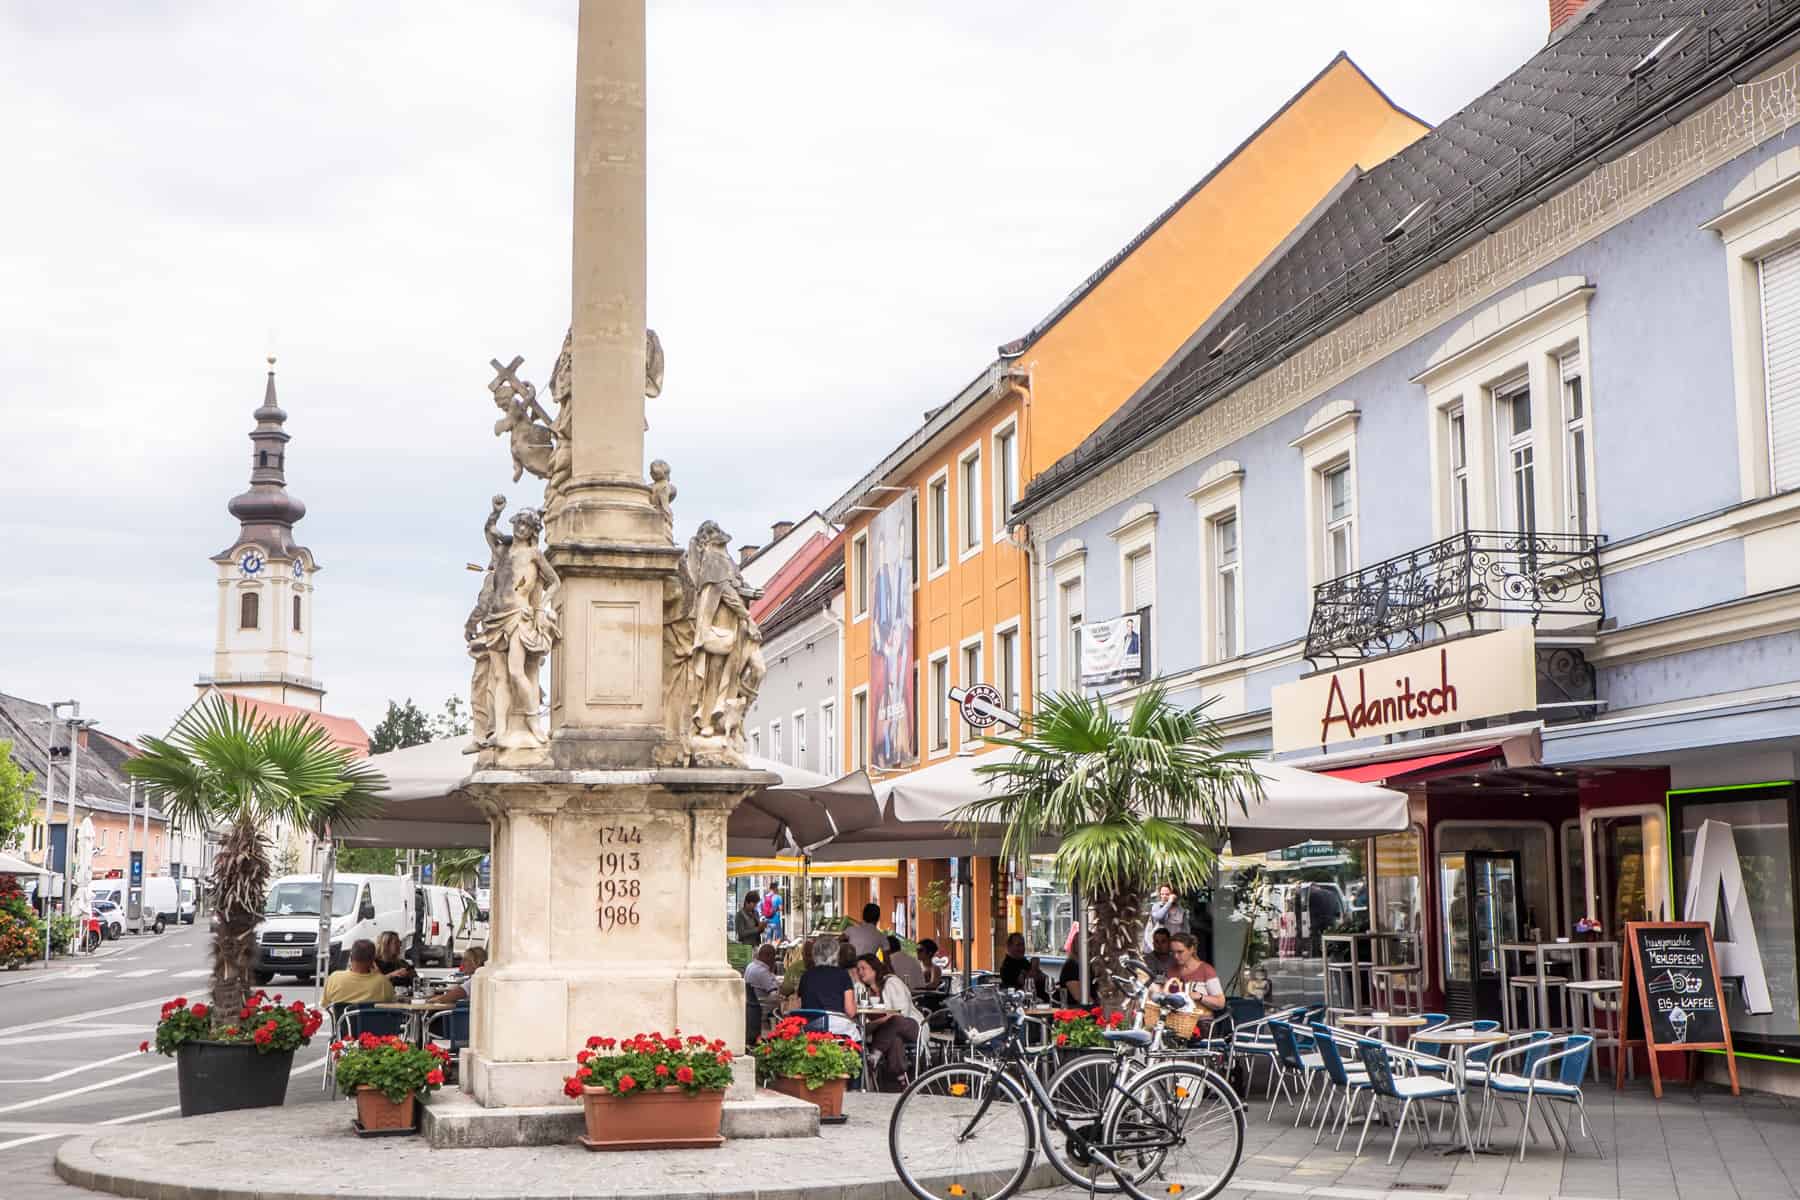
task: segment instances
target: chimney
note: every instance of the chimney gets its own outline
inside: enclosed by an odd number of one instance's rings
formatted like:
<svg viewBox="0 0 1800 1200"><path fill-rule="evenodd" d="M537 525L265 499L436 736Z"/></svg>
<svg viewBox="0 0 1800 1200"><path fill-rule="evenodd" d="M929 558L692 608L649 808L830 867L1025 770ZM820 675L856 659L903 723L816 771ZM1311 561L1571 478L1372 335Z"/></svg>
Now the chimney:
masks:
<svg viewBox="0 0 1800 1200"><path fill-rule="evenodd" d="M794 528L795 522L783 520L775 522L771 525L772 533L772 543L780 541Z"/></svg>
<svg viewBox="0 0 1800 1200"><path fill-rule="evenodd" d="M760 551L761 547L751 544L744 544L739 546L740 556L740 566L747 565L757 554Z"/></svg>
<svg viewBox="0 0 1800 1200"><path fill-rule="evenodd" d="M1549 8L1549 29L1552 36L1583 7L1585 0L1548 0Z"/></svg>

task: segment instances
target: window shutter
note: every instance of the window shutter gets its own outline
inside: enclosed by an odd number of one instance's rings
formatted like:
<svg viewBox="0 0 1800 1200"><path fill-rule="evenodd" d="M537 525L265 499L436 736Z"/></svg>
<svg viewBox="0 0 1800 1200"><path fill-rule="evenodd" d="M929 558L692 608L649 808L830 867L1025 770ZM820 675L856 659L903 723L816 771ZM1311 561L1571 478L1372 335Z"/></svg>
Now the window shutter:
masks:
<svg viewBox="0 0 1800 1200"><path fill-rule="evenodd" d="M1764 342L1772 487L1778 492L1800 486L1800 246L1770 256L1761 262Z"/></svg>
<svg viewBox="0 0 1800 1200"><path fill-rule="evenodd" d="M1132 606L1134 610L1143 608L1152 602L1154 578L1153 552L1147 550L1131 556L1131 584Z"/></svg>

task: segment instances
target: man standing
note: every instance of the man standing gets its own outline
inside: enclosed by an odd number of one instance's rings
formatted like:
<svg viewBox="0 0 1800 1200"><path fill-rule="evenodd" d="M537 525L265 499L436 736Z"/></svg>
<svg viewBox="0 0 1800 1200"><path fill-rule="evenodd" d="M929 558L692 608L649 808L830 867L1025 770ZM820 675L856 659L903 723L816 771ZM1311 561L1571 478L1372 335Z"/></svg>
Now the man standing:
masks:
<svg viewBox="0 0 1800 1200"><path fill-rule="evenodd" d="M735 913L734 934L737 943L754 947L760 943L764 927L764 923L760 914L760 894L754 889L747 893L739 910Z"/></svg>
<svg viewBox="0 0 1800 1200"><path fill-rule="evenodd" d="M881 913L879 905L870 902L863 907L861 921L848 927L843 936L855 949L858 956L878 954L886 948L886 937L877 926Z"/></svg>
<svg viewBox="0 0 1800 1200"><path fill-rule="evenodd" d="M328 975L321 1002L322 1006L328 1009L340 1004L386 1003L395 1001L395 992L392 982L377 969L375 943L368 939L360 939L353 943L349 953L348 969L336 971Z"/></svg>

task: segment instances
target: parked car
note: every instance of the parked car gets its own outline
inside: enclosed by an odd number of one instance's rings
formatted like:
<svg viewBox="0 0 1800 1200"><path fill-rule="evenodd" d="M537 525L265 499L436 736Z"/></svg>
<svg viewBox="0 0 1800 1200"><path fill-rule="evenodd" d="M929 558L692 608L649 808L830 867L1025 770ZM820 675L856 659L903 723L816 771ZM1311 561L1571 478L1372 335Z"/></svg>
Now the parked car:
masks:
<svg viewBox="0 0 1800 1200"><path fill-rule="evenodd" d="M276 974L291 975L308 984L316 977L321 883L319 874L284 875L271 884L263 921L258 927L258 954L254 975L259 984L267 984ZM350 945L361 939L376 940L384 930L399 933L406 948L413 944L415 901L413 883L404 877L388 875L339 874L334 877L330 900L328 969L342 968Z"/></svg>
<svg viewBox="0 0 1800 1200"><path fill-rule="evenodd" d="M109 900L95 899L92 903L93 914L100 920L103 934L106 940L116 940L123 935L125 928L124 914L118 905Z"/></svg>
<svg viewBox="0 0 1800 1200"><path fill-rule="evenodd" d="M117 909L122 930L136 934L150 931L161 934L164 924L161 917L144 903L140 894L140 917L135 920L129 916L129 903L125 886L119 881L108 881L91 886L90 897L95 904L102 902L111 904Z"/></svg>
<svg viewBox="0 0 1800 1200"><path fill-rule="evenodd" d="M197 912L197 885L193 879L184 877L179 880L179 909L181 922L187 924L195 924Z"/></svg>
<svg viewBox="0 0 1800 1200"><path fill-rule="evenodd" d="M419 917L418 939L419 960L422 965L452 966L456 953L454 945L455 932L463 911L464 893L455 888L426 884L418 887Z"/></svg>
<svg viewBox="0 0 1800 1200"><path fill-rule="evenodd" d="M167 876L147 877L142 882L140 911L156 933L162 933L164 924L173 924L179 920L180 912L179 893L175 879Z"/></svg>

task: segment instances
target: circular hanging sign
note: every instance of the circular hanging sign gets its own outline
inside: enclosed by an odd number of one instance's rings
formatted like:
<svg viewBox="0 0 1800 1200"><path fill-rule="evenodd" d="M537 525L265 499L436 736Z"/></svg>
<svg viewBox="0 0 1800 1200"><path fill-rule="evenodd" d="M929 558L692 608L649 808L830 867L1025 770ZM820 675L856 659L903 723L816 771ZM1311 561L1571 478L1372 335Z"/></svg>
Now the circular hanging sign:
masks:
<svg viewBox="0 0 1800 1200"><path fill-rule="evenodd" d="M965 722L973 728L983 729L998 723L999 712L1003 711L1001 694L995 687L985 684L975 684L967 689L961 702L961 709Z"/></svg>

